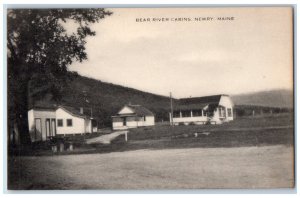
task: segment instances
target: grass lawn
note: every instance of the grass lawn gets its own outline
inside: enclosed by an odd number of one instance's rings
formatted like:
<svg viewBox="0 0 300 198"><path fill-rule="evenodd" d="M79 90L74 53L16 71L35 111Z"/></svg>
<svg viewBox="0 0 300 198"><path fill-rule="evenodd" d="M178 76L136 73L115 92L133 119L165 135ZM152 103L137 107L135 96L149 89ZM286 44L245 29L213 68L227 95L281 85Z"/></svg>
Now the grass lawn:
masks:
<svg viewBox="0 0 300 198"><path fill-rule="evenodd" d="M243 118L237 119L231 122L220 125L203 125L177 126L157 125L153 127L131 129L128 137L129 141L126 145L127 148L153 148L151 149L172 148L217 147L230 147L253 146L276 145L280 144L289 145L294 145L294 137L293 116L290 114L282 114L272 116Z"/></svg>
<svg viewBox="0 0 300 198"><path fill-rule="evenodd" d="M180 126L176 126L172 127L168 125L160 125L158 124L152 127L143 127L130 130L129 138L132 140L136 140L155 139L163 137L169 137L178 135L183 134L192 134L198 132L229 131L244 131L245 129L249 131L259 131L261 127L263 129L268 128L272 129L276 128L288 127L293 128L293 114L275 114L273 115L264 116L256 117L245 117L236 119L233 121L219 125L200 125Z"/></svg>
<svg viewBox="0 0 300 198"><path fill-rule="evenodd" d="M76 154L98 153L102 153L143 149L188 148L199 148L234 147L251 146L280 145L294 145L294 137L293 114L277 114L272 116L254 117L240 118L228 123L225 123L221 125L204 125L174 126L174 127L164 124L158 124L152 127L143 127L130 130L128 134L128 142L125 142L125 138L124 135L117 138L109 145L96 144L94 145L86 145L84 142L85 138L95 137L101 135L100 133L88 134L85 136L71 136L67 138L68 141L72 141L74 144L74 151L66 151L61 153L57 153L54 155ZM38 149L35 147L23 151L22 155L53 155L53 154L49 146L42 144L42 149Z"/></svg>
<svg viewBox="0 0 300 198"><path fill-rule="evenodd" d="M292 187L294 183L294 137L293 116L289 114L282 114L269 116L237 119L232 122L221 125L207 125L177 126L157 125L153 127L147 127L131 129L128 135L128 142L124 142L124 136L119 136L111 145L95 145L91 146L80 143L81 137L72 137L80 142L75 145L75 150L54 154L49 150L29 150L26 154L31 156L10 156L8 162L8 185L10 189L176 189L205 188L263 188Z"/></svg>

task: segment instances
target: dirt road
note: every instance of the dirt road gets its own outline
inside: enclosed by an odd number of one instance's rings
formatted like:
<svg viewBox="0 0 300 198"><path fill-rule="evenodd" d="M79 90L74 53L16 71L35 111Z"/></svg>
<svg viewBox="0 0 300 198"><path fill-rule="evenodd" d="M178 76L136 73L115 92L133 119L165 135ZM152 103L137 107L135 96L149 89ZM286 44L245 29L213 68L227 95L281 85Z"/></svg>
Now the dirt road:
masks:
<svg viewBox="0 0 300 198"><path fill-rule="evenodd" d="M275 146L253 147L227 148L200 148L178 149L152 150L142 150L101 154L90 154L46 157L23 157L9 161L9 166L14 167L10 174L12 179L9 183L10 189L179 189L212 188L260 188L293 187L293 148L288 146L277 145Z"/></svg>

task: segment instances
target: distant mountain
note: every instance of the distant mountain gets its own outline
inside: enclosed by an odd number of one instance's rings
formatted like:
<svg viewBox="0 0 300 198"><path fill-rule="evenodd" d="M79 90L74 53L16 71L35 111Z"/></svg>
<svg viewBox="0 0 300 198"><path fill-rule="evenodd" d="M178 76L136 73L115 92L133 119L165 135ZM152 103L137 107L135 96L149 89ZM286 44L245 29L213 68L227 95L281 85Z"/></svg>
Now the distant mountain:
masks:
<svg viewBox="0 0 300 198"><path fill-rule="evenodd" d="M236 95L232 95L231 97L235 105L250 105L257 106L274 107L289 108L293 108L293 91L289 90L281 89L276 90L264 91L259 92L251 93Z"/></svg>

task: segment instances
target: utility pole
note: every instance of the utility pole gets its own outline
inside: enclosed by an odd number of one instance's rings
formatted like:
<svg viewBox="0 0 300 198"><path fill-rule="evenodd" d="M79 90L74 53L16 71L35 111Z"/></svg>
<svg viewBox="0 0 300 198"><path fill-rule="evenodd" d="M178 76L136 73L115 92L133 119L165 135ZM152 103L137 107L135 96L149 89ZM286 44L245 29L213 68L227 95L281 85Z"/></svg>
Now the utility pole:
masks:
<svg viewBox="0 0 300 198"><path fill-rule="evenodd" d="M88 99L87 93L84 89L84 91L82 91L84 96L84 100L88 105L89 103L90 108L88 109L90 109L90 113L91 125L90 130L91 128L91 132L93 132L93 120L92 122L93 118L93 114L92 110L93 106L92 105ZM86 134L86 131L85 132Z"/></svg>
<svg viewBox="0 0 300 198"><path fill-rule="evenodd" d="M170 116L171 126L173 126L173 105L172 98L172 94L170 91L170 102L171 112Z"/></svg>

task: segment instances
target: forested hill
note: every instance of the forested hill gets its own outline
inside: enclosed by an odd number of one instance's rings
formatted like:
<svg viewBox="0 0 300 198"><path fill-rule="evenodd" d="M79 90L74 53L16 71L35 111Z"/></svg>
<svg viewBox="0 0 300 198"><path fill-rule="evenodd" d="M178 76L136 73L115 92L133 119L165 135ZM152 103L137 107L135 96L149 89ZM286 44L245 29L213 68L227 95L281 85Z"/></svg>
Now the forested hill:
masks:
<svg viewBox="0 0 300 198"><path fill-rule="evenodd" d="M93 117L100 121L99 125L104 125L108 126L111 122L111 116L116 114L124 105L129 103L134 104L138 104L143 106L149 109L155 113L156 120L159 121L163 119L168 121L168 114L170 107L170 101L169 97L153 94L122 86L104 82L90 78L78 75L74 75L72 81L70 82L68 87L64 87L61 104L74 107L85 107L86 111L90 111L89 108L92 107L93 111ZM42 106L47 105L50 103L54 104L55 102L50 101L51 96L45 98L41 101L35 102L36 106Z"/></svg>
<svg viewBox="0 0 300 198"><path fill-rule="evenodd" d="M151 110L155 115L156 122L163 120L168 121L170 108L170 97L153 94L135 89L113 84L104 82L90 78L81 76L77 74L70 73L73 79L68 86L63 87L62 99L60 104L79 108L80 107L84 107L86 113L90 113L90 107L93 111L93 117L99 122L99 126L110 126L111 122L111 116L116 114L121 107L129 103L142 105ZM232 98L236 106L240 105L274 107L286 107L290 108L293 107L292 101L293 97L292 91L282 90L276 90L272 91L268 91L248 94L233 95ZM57 104L49 99L52 97L48 95L48 97L44 97L43 100L35 101L35 106L46 106L50 104ZM174 103L178 102L174 98Z"/></svg>

